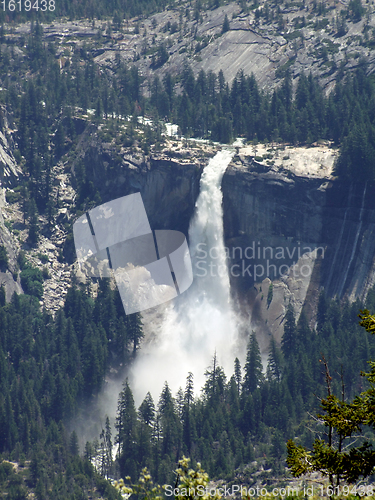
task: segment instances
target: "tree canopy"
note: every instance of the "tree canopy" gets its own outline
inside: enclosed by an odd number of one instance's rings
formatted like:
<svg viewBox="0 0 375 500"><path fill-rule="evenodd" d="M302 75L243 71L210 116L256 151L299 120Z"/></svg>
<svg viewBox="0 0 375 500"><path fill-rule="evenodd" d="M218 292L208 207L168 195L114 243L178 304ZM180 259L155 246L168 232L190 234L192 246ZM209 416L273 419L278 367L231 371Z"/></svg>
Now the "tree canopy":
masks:
<svg viewBox="0 0 375 500"><path fill-rule="evenodd" d="M316 415L326 429L324 436L316 438L311 451L304 447L296 444L292 439L288 441L288 453L287 462L294 476L298 476L316 471L328 477L332 487L338 487L341 480L351 483L357 482L360 478L365 479L373 473L375 466L375 450L372 445L361 433L365 425L375 428L375 361L370 361L370 372L360 374L370 382L370 388L355 397L352 402L347 402L345 396L345 386L343 382L341 398L334 395L331 388L331 377L327 361L323 357L328 395L321 400L321 407L324 412ZM375 334L375 316L370 314L369 310L364 310L360 315L361 320L360 324L371 334ZM360 443L354 446L358 439L359 432ZM357 434L356 439L352 439L354 434Z"/></svg>

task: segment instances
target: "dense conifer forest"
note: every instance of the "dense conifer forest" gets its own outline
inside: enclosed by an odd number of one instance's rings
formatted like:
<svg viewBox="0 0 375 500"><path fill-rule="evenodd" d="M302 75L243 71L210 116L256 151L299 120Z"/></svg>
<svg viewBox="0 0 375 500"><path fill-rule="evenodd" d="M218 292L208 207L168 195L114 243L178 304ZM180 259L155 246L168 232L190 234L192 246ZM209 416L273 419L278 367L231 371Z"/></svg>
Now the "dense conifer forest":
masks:
<svg viewBox="0 0 375 500"><path fill-rule="evenodd" d="M53 209L51 200L52 166L67 150L67 145L74 143L79 133L73 119L79 110L85 114L89 108L95 111L93 119L99 121L103 119L112 124L112 133L116 134L122 117L143 115L152 117L156 124L150 127L142 143L147 154L150 142L161 140L159 120L167 120L178 124L183 135L208 138L226 143L241 135L249 141L280 141L292 144L309 144L323 139L331 141L341 149L336 168L337 175L343 178L373 179L375 170L374 157L375 83L373 75L366 76L366 64L360 62L357 70L338 81L333 91L327 97L313 76L303 74L294 83L288 71L280 84L271 94L261 91L254 77L239 73L229 85L225 80L221 71L218 75L201 71L196 77L188 64L177 77L167 72L161 81L157 76L149 83L144 80L135 66L127 66L118 57L114 72L107 69L96 67L90 46L84 45L76 50L70 63L60 70L55 43L42 43L42 27L36 23L28 36L19 43L27 47L20 53L12 43L4 43L4 27L0 34L0 80L3 90L0 94L0 99L12 113L18 130L18 160L24 159L23 166L28 178L24 193L25 199L34 200L37 210L47 211L51 219ZM76 180L81 202L88 197L94 199L95 191L86 183L84 169L77 168ZM130 145L136 140L133 121L122 135L123 144ZM36 212L33 204L25 203L32 211Z"/></svg>
<svg viewBox="0 0 375 500"><path fill-rule="evenodd" d="M375 357L375 340L358 326L358 312L364 305L358 301L351 305L326 298L323 291L320 295L316 330L310 329L304 312L296 324L292 308L288 309L281 349L272 338L265 373L262 368L259 347L254 333L250 334L245 364L242 368L238 359L234 360L234 375L228 378L213 352L212 364L206 368L206 382L198 399L194 397L194 382L192 374L187 374L186 385L176 394L171 393L167 381L157 402L148 393L138 409L135 405L131 390L126 380L119 396L117 418L113 435L108 422L97 440L79 451L77 435L67 433L64 424L78 415L80 410L101 389L108 368L130 363L134 354L133 347L142 337L142 326L135 316L125 317L118 293L110 288L107 280L102 280L96 300L82 287L72 286L63 305L54 318L39 309L38 301L31 295L15 296L8 305L1 292L0 321L0 441L2 458L24 462L31 460L26 484L38 491L37 498L50 498L50 492L60 488L65 494L59 498L76 498L70 489L79 488L83 493L92 483L99 480L90 463L94 458L102 475L137 478L145 465L159 483L168 483L177 462L184 454L199 462L211 477L232 480L238 473L246 483L245 464L258 460L276 476L283 475L287 440L298 435L298 443L311 446L319 427L310 415L318 410L319 398L326 396L324 369L321 362L323 355L333 375L332 389L340 394L342 381L348 400L367 387L360 370L366 370L367 359ZM365 305L375 309L375 290L371 290ZM11 490L12 482L4 468L1 478ZM118 463L111 460L114 443L118 445ZM67 470L71 479L68 485L61 477ZM372 441L372 435L367 432L366 437Z"/></svg>
<svg viewBox="0 0 375 500"><path fill-rule="evenodd" d="M90 464L78 458L79 448L76 434L68 435L63 425L73 419L101 388L110 364L113 368L129 361L142 336L142 328L137 315L126 317L118 293L111 290L108 280L103 280L95 300L84 290L74 287L69 290L64 307L60 309L54 318L44 311L40 311L39 302L34 295L14 295L12 301L6 305L4 290L0 288L0 452L2 457L20 461L31 460L28 485L36 489L38 498L48 498L46 490L61 491L59 498L77 498L69 491L75 489L74 480L66 485L65 480L80 474L85 476L82 484L78 480L77 487L86 487L98 480L102 489L110 491L105 483L101 483ZM7 472L4 467L0 481L4 482L7 478ZM62 479L68 469L69 478Z"/></svg>
<svg viewBox="0 0 375 500"><path fill-rule="evenodd" d="M340 394L344 383L346 397L350 400L367 386L359 370L366 370L367 360L374 356L375 342L358 324L358 309L364 306L358 302L351 305L327 299L323 291L320 295L316 330L310 329L304 312L296 324L292 307L288 308L281 350L271 338L266 373L263 372L259 348L254 331L250 334L245 364L242 368L237 358L234 362L234 374L228 378L214 355L205 375L206 382L198 399L193 397L193 375L188 374L185 387L175 395L171 394L167 381L158 401L153 401L151 395L147 395L137 411L130 388L126 381L119 399L116 428L119 447L119 466L122 478L129 475L136 480L143 467L147 466L153 477L162 484L172 480L171 474L178 459L184 455L200 462L211 477L233 480L236 474L247 480L242 466L258 459L264 464L264 469L271 469L275 476L284 474L285 444L290 436L298 436L298 442L310 447L315 437L313 430L322 430L312 416L319 406L319 398L326 396L325 376L322 358L326 360L333 375L332 392ZM371 290L366 305L373 308L375 290Z"/></svg>
<svg viewBox="0 0 375 500"><path fill-rule="evenodd" d="M179 458L184 454L201 463L211 477L232 480L237 473L246 481L244 465L256 460L275 475L284 474L287 439L298 436L301 445L312 445L316 423L309 415L319 407L319 398L325 395L324 371L320 361L324 355L334 376L332 387L340 393L343 379L348 399L366 387L360 372L375 355L375 341L358 326L358 312L365 306L375 312L375 290L369 292L366 304L341 302L320 295L316 328L312 330L303 312L297 324L291 307L287 312L281 349L272 338L265 374L256 337L250 330L245 365L234 359L234 376L225 374L213 352L200 398L193 398L193 376L187 373L186 387L172 395L167 380L158 402L148 393L138 409L126 381L120 395L114 435L107 423L98 439L79 449L76 433L67 433L65 425L79 414L80 409L99 392L110 367L129 366L144 332L138 316L125 317L119 295L103 279L95 299L86 288L74 284L68 292L64 305L53 317L39 307L44 275L19 255L20 277L25 293L6 303L4 291L0 289L0 450L2 459L16 461L27 469L24 481L5 462L0 465L0 486L10 499L26 499L26 486L33 489L38 500L88 498L90 492L111 499L118 495L90 464L94 457L102 474L129 476L135 481L145 465L159 483L168 482ZM46 215L47 225L52 224L56 207L52 192L55 164L75 148L83 128L106 123L109 137L118 135L122 144L132 147L137 139L147 155L150 143L162 142L160 119L178 123L182 134L227 142L240 135L251 141L281 141L293 144L308 144L325 138L341 148L335 172L341 178L370 179L375 177L375 81L362 62L352 75L343 75L328 97L311 75L301 75L295 83L287 71L278 88L271 93L261 91L254 77L239 73L230 84L219 74L201 72L196 76L188 65L179 77L166 73L162 80L144 81L136 67L116 59L115 72L95 66L90 45L77 48L70 63L60 69L55 43L44 43L41 26L35 22L30 33L17 45L5 39L4 27L0 34L0 101L8 111L18 133L15 156L25 174L22 183L11 196L22 198L25 219L29 226L29 245L35 245L39 232L38 212ZM101 201L99 194L87 176L87 165L78 161L75 170L76 216ZM137 134L135 125L139 115L152 117L155 125L145 127L144 138ZM110 3L92 3L94 11L116 8ZM7 254L0 246L0 267L7 268ZM116 442L119 447L118 461L114 464L111 452ZM86 15L87 4L82 2L74 8ZM60 259L72 258L67 246ZM73 13L71 4L67 1L64 8Z"/></svg>

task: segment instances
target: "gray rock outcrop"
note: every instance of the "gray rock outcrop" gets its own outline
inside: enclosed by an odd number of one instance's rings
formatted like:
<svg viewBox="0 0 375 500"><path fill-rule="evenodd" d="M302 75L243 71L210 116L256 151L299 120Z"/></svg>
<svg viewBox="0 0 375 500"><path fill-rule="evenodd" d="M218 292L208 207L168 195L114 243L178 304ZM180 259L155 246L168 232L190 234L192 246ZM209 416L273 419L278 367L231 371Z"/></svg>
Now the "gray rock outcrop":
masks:
<svg viewBox="0 0 375 500"><path fill-rule="evenodd" d="M21 174L21 171L17 164L12 151L13 142L12 131L9 124L9 120L7 112L4 106L0 106L0 185L7 186L11 186L18 178Z"/></svg>

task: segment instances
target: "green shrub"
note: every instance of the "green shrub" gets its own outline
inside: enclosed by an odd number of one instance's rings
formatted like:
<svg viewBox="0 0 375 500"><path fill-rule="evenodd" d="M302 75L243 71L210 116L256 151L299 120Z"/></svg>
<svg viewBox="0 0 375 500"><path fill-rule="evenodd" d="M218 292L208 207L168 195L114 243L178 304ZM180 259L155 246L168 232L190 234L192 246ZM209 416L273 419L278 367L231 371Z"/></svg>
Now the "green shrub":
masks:
<svg viewBox="0 0 375 500"><path fill-rule="evenodd" d="M40 253L36 254L42 263L46 263L49 262L49 258L48 255Z"/></svg>
<svg viewBox="0 0 375 500"><path fill-rule="evenodd" d="M43 268L43 269L42 273L43 277L44 280L52 278L51 277L48 270L48 269L45 265Z"/></svg>
<svg viewBox="0 0 375 500"><path fill-rule="evenodd" d="M0 483L2 483L4 482L12 476L14 472L13 466L11 463L7 462L2 462L0 465Z"/></svg>
<svg viewBox="0 0 375 500"><path fill-rule="evenodd" d="M29 265L26 259L26 255L24 251L22 249L17 256L17 261L20 269L22 270L29 266Z"/></svg>
<svg viewBox="0 0 375 500"><path fill-rule="evenodd" d="M273 297L273 284L271 281L271 283L268 290L267 301L267 306L269 307L272 301Z"/></svg>
<svg viewBox="0 0 375 500"><path fill-rule="evenodd" d="M0 271L5 271L8 267L8 256L7 251L4 245L0 245Z"/></svg>
<svg viewBox="0 0 375 500"><path fill-rule="evenodd" d="M23 289L26 294L35 296L39 299L41 299L43 294L43 276L42 272L38 269L31 266L27 266L27 267L23 269L20 276L21 280L21 284Z"/></svg>
<svg viewBox="0 0 375 500"><path fill-rule="evenodd" d="M19 192L7 191L6 194L6 202L12 204L18 202L21 198L21 193Z"/></svg>

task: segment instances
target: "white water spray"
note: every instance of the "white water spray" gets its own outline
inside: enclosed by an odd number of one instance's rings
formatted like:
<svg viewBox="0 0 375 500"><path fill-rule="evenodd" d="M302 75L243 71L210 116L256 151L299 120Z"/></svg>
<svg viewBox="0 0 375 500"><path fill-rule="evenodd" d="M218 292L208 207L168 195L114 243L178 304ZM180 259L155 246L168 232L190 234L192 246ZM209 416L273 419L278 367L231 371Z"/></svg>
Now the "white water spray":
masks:
<svg viewBox="0 0 375 500"><path fill-rule="evenodd" d="M200 185L200 193L196 203L196 212L189 229L190 249L193 267L194 281L190 289L169 304L161 330L161 335L155 341L143 347L133 367L130 379L136 401L139 405L149 390L154 398L158 397L166 380L174 394L180 387L184 387L188 372L193 372L196 391L201 389L205 381L204 372L209 366L215 351L219 363L228 375L233 372L234 350L237 337L235 316L232 311L230 299L230 287L223 236L223 219L221 181L224 173L233 156L234 152L222 149L206 166L202 175Z"/></svg>

